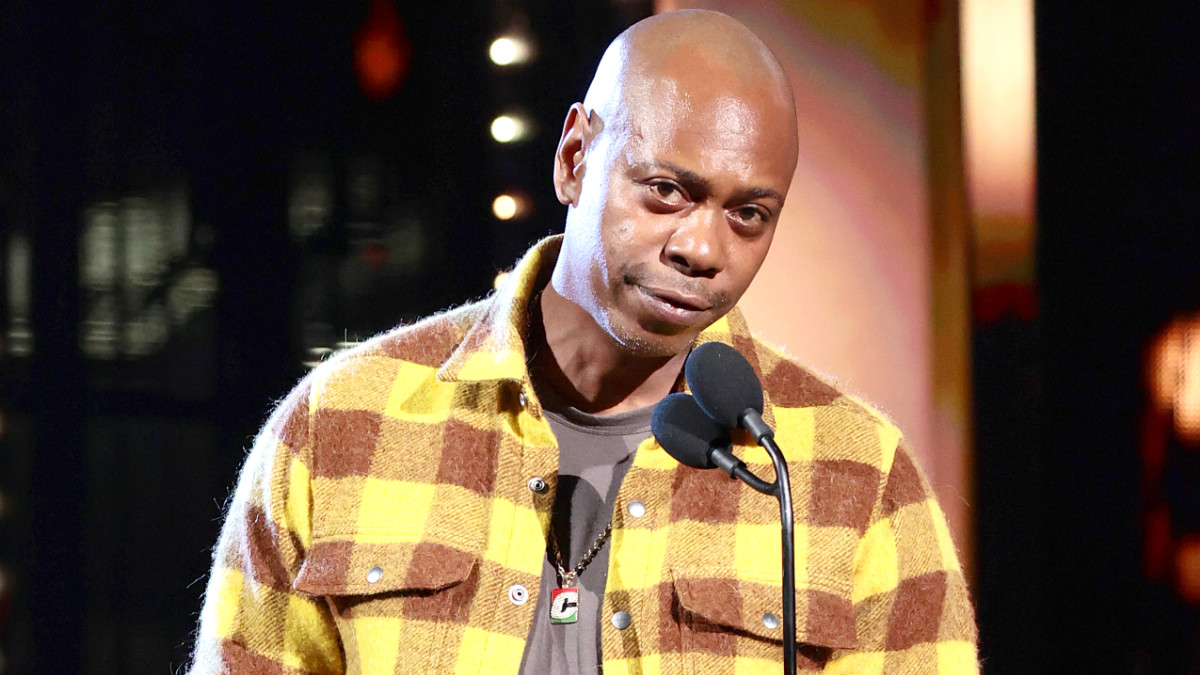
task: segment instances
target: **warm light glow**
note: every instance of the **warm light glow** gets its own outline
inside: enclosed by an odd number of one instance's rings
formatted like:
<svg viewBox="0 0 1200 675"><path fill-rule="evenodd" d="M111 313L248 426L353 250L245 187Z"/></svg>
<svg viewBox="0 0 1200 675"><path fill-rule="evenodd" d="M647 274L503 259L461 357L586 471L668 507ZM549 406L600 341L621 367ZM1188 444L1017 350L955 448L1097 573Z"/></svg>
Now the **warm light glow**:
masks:
<svg viewBox="0 0 1200 675"><path fill-rule="evenodd" d="M490 129L492 135L495 140L502 143L507 143L520 140L526 136L527 126L521 118L510 114L506 114L498 117L493 120Z"/></svg>
<svg viewBox="0 0 1200 675"><path fill-rule="evenodd" d="M977 250L974 273L976 284L1033 283L1036 172L1035 155L1035 84L1033 26L1033 0L964 0L961 4L961 74L964 150L967 189L972 211Z"/></svg>
<svg viewBox="0 0 1200 675"><path fill-rule="evenodd" d="M1200 538L1193 535L1183 538L1179 543L1176 556L1177 582L1180 595L1183 599L1193 604L1200 604Z"/></svg>
<svg viewBox="0 0 1200 675"><path fill-rule="evenodd" d="M529 60L531 50L528 42L522 38L507 35L500 37L493 41L489 49L489 58L497 65L504 66L522 64Z"/></svg>
<svg viewBox="0 0 1200 675"><path fill-rule="evenodd" d="M503 271L498 273L494 279L493 285L494 289L498 290L505 282L509 277L510 273L506 271Z"/></svg>
<svg viewBox="0 0 1200 675"><path fill-rule="evenodd" d="M355 70L364 93L372 99L381 100L388 98L400 87L406 77L412 52L412 45L405 33L403 22L390 0L371 0L366 20L355 33L354 40Z"/></svg>
<svg viewBox="0 0 1200 675"><path fill-rule="evenodd" d="M1174 405L1179 369L1187 328L1181 321L1174 321L1155 344L1152 351L1150 374L1151 379L1150 388L1156 404L1163 410L1168 410Z"/></svg>
<svg viewBox="0 0 1200 675"><path fill-rule="evenodd" d="M1183 341L1183 347L1178 368L1174 410L1176 430L1181 439L1193 444L1200 443L1200 325L1194 322L1186 329L1187 333Z"/></svg>
<svg viewBox="0 0 1200 675"><path fill-rule="evenodd" d="M990 211L1027 213L1033 204L1035 139L1033 0L965 0L962 4L962 92L968 173L973 204Z"/></svg>
<svg viewBox="0 0 1200 675"><path fill-rule="evenodd" d="M492 204L493 215L498 219L505 221L523 217L529 214L531 204L529 198L522 193L502 193L495 198Z"/></svg>
<svg viewBox="0 0 1200 675"><path fill-rule="evenodd" d="M1151 349L1149 367L1149 382L1152 398L1161 409L1172 413L1176 433L1181 440L1194 445L1200 445L1200 315L1174 320L1159 337Z"/></svg>
<svg viewBox="0 0 1200 675"><path fill-rule="evenodd" d="M492 206L493 213L497 219L504 220L510 220L516 215L518 207L517 201L513 196L506 194L501 194L494 199Z"/></svg>

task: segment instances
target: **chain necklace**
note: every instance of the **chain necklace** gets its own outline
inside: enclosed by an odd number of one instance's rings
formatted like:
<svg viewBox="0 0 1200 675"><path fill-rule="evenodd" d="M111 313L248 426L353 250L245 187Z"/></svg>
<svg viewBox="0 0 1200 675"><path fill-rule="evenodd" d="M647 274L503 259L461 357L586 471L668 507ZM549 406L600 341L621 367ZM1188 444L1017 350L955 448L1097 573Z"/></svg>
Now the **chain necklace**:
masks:
<svg viewBox="0 0 1200 675"><path fill-rule="evenodd" d="M612 524L611 519L606 525L604 530L582 557L577 565L569 571L565 569L565 565L552 526L549 538L549 545L554 558L559 588L552 591L550 613L551 623L575 623L578 619L579 591L575 583L579 576L611 536Z"/></svg>

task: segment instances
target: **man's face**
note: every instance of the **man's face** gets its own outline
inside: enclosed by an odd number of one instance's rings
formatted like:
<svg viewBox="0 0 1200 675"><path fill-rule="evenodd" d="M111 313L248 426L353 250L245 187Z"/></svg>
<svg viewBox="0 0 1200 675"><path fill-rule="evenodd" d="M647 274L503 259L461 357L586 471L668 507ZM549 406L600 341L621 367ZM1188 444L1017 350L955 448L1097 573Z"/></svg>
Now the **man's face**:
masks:
<svg viewBox="0 0 1200 675"><path fill-rule="evenodd" d="M682 96L671 81L659 82L652 114L634 112L596 134L595 129L606 121L591 119L592 143L584 149L585 167L577 198L569 215L564 253L578 274L577 287L567 290L617 342L638 355L661 356L685 352L700 332L731 309L750 284L766 256L794 168L795 146L771 133L774 109L761 110L745 98L692 87Z"/></svg>

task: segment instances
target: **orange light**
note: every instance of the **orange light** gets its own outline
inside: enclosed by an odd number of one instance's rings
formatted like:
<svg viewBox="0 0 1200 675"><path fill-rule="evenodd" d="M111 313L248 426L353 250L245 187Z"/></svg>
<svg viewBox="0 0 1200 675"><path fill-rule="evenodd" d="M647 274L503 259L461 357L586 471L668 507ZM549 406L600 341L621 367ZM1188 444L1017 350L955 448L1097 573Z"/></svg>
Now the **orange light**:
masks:
<svg viewBox="0 0 1200 675"><path fill-rule="evenodd" d="M1149 389L1155 404L1165 413L1169 411L1173 416L1175 431L1179 439L1190 445L1200 445L1200 315L1176 319L1162 333L1151 348L1149 368Z"/></svg>
<svg viewBox="0 0 1200 675"><path fill-rule="evenodd" d="M1186 333L1183 339L1183 347L1177 374L1174 411L1176 430L1181 439L1192 444L1200 443L1200 327L1194 319L1186 328ZM1200 557L1197 557L1197 575L1200 582ZM1198 542L1198 556L1200 556L1200 542Z"/></svg>
<svg viewBox="0 0 1200 675"><path fill-rule="evenodd" d="M1153 397L1159 408L1165 411L1171 409L1174 404L1180 364L1182 359L1183 343L1187 328L1183 322L1176 320L1170 324L1154 345L1152 352L1150 372L1151 381L1150 386Z"/></svg>
<svg viewBox="0 0 1200 675"><path fill-rule="evenodd" d="M1192 604L1200 604L1200 537L1193 535L1184 537L1179 543L1176 553L1177 584L1180 596L1186 601Z"/></svg>
<svg viewBox="0 0 1200 675"><path fill-rule="evenodd" d="M399 88L407 74L413 46L404 33L403 22L389 0L371 0L367 18L356 32L354 40L354 50L356 71L361 88L369 98L380 100L388 98Z"/></svg>

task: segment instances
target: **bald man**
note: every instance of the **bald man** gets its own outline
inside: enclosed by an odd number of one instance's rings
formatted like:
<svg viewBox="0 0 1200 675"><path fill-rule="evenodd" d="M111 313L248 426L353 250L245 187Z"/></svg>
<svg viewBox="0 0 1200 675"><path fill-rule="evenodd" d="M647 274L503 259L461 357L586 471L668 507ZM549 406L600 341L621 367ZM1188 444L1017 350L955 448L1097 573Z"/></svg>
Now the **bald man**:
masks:
<svg viewBox="0 0 1200 675"><path fill-rule="evenodd" d="M799 670L853 673L976 673L974 621L962 574L940 510L900 433L887 419L752 336L735 306L766 256L797 160L796 116L786 76L767 48L746 27L719 13L681 10L644 20L620 35L606 51L584 101L569 109L554 160L553 186L567 209L565 234L540 242L518 263L505 286L486 299L383 334L315 368L276 409L247 459L216 551L191 672L469 673L772 672L782 663L780 536L776 502L721 474L678 465L650 434L650 411L667 393L684 389L681 365L696 344L720 340L742 351L766 384L764 414L791 466L797 537ZM766 453L739 437L734 450L753 470L770 476Z"/></svg>

